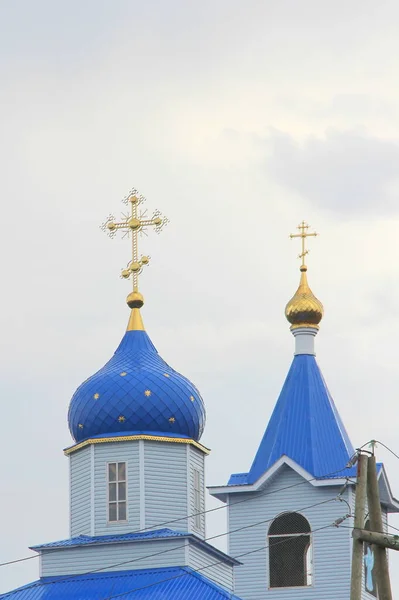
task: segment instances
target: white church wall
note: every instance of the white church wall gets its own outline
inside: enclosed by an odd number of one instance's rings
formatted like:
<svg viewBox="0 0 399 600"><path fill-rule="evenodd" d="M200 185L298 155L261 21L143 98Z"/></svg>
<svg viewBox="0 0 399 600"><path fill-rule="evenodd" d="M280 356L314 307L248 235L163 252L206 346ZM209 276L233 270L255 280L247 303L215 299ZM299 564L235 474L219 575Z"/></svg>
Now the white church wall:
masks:
<svg viewBox="0 0 399 600"><path fill-rule="evenodd" d="M186 565L185 550L186 540L177 540L154 541L110 544L60 549L56 551L43 551L41 559L41 577L86 573L100 569L106 572L139 569L182 566Z"/></svg>
<svg viewBox="0 0 399 600"><path fill-rule="evenodd" d="M192 446L188 446L188 455L189 467L187 475L190 493L189 492L188 514L193 515L198 512L204 513L196 517L192 516L189 520L190 531L201 537L205 538L206 532L205 505L205 483L204 479L205 459L204 453ZM196 470L199 474L201 490L199 511L196 509L196 505L194 483L194 475Z"/></svg>
<svg viewBox="0 0 399 600"><path fill-rule="evenodd" d="M233 587L233 566L226 563L216 554L207 552L206 548L202 548L188 539L169 539L134 542L101 544L90 546L44 550L41 554L41 577L64 576L90 572L100 569L106 572L169 567L186 566L196 570L201 574L230 591Z"/></svg>
<svg viewBox="0 0 399 600"><path fill-rule="evenodd" d="M188 517L195 512L205 512L204 453L192 445L187 444L139 440L130 441L94 444L70 454L71 483L70 488L71 509L70 524L71 536L86 535L100 536L127 533L146 529L166 527L182 531L190 531L201 537L205 537L205 514L196 517ZM127 477L127 519L122 522L108 522L108 488L107 471L109 462L125 462ZM198 474L200 484L199 505L199 511L197 511L194 486L194 476L195 470Z"/></svg>
<svg viewBox="0 0 399 600"><path fill-rule="evenodd" d="M235 567L235 593L245 600L263 600L266 594L269 599L290 600L302 599L311 600L347 600L349 596L351 529L330 527L319 532L314 530L330 524L348 512L346 504L336 501L305 509L305 507L333 498L338 494L340 487L315 487L307 483L278 492L277 490L305 481L295 472L285 465L270 485L262 492L249 494L239 493L230 495L229 518L228 530L233 530L264 521L259 525L230 534L229 547L231 556L236 557L245 564ZM307 518L313 532L313 577L311 586L294 588L269 588L268 545L267 533L271 522L264 523L286 511L299 512ZM241 554L259 549L265 548L241 558ZM239 502L249 497L254 498L246 502Z"/></svg>
<svg viewBox="0 0 399 600"><path fill-rule="evenodd" d="M70 533L72 537L79 535L91 535L91 457L90 453L91 449L88 447L80 450L70 456Z"/></svg>
<svg viewBox="0 0 399 600"><path fill-rule="evenodd" d="M187 532L188 526L187 518L188 497L187 466L187 455L186 444L144 441L144 488L145 510L145 528L159 528L160 524L167 523L166 527ZM174 522L177 518L182 520Z"/></svg>
<svg viewBox="0 0 399 600"><path fill-rule="evenodd" d="M233 591L233 568L232 566L220 561L216 555L210 554L196 545L191 543L190 542L188 550L188 566L196 570L202 575L210 579L230 591Z"/></svg>

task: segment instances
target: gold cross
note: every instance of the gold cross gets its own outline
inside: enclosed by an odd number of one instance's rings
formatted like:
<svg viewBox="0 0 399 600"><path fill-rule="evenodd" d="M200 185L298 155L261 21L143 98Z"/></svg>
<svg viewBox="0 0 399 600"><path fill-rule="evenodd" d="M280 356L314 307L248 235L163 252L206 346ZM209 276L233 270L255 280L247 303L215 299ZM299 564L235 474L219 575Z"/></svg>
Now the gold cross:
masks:
<svg viewBox="0 0 399 600"><path fill-rule="evenodd" d="M308 231L309 225L303 220L298 226L299 234L290 234L290 238L301 238L302 250L301 254L299 254L298 258L302 259L302 266L305 266L305 256L310 252L306 247L306 237L316 237L318 234L315 232L309 233Z"/></svg>
<svg viewBox="0 0 399 600"><path fill-rule="evenodd" d="M121 273L121 277L125 279L132 278L133 288L133 292L138 292L138 278L144 266L148 265L150 257L141 255L139 258L138 249L138 234L146 234L146 228L153 227L158 234L163 227L168 223L168 219L162 216L158 210L154 211L151 218L146 218L146 211L139 211L139 206L145 202L145 199L134 187L122 201L130 208L129 214L122 214L122 221L116 222L114 216L110 215L101 227L105 231L107 231L110 237L114 237L119 230L123 232L123 238L127 236L131 238L131 247L132 257L127 266Z"/></svg>

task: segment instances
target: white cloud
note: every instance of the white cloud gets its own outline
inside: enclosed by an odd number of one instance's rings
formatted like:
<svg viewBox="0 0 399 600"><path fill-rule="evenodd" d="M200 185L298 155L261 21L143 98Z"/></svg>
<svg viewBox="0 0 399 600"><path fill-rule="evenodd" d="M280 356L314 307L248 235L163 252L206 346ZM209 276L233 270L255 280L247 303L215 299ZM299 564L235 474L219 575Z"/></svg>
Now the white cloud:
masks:
<svg viewBox="0 0 399 600"><path fill-rule="evenodd" d="M323 138L312 136L299 143L289 135L275 131L271 133L271 154L268 164L268 172L279 182L310 201L311 206L315 208L326 208L334 215L342 217L353 217L360 219L397 214L399 209L399 198L397 194L399 182L399 144L391 140L374 137L355 131L342 132L329 130Z"/></svg>
<svg viewBox="0 0 399 600"><path fill-rule="evenodd" d="M127 258L125 243L108 241L97 227L133 184L147 196L149 209L159 207L172 221L160 238L143 239L143 247L153 258L141 281L146 303L143 312L148 331L164 358L197 383L208 406L208 423L204 439L214 450L208 461L209 484L223 483L230 472L248 469L291 362L293 344L282 310L298 283L296 248L287 236L304 217L322 234L311 246L309 279L327 310L317 342L319 360L355 445L377 436L395 448L397 314L396 215L399 121L396 109L399 91L392 74L398 71L397 3L385 2L383 11L373 1L278 3L206 2L192 6L177 0L170 2L70 2L61 8L48 0L32 3L20 0L0 7L2 214L2 285L0 390L1 396L0 443L9 459L1 466L5 491L0 498L3 522L0 562L25 555L27 545L67 536L67 471L61 449L70 442L65 419L68 401L77 385L106 361L117 346L127 319L124 298L128 289L117 277ZM35 561L2 571L1 592L36 577ZM396 465L381 449L378 457L387 460L394 492L399 489ZM220 514L212 531L225 529Z"/></svg>

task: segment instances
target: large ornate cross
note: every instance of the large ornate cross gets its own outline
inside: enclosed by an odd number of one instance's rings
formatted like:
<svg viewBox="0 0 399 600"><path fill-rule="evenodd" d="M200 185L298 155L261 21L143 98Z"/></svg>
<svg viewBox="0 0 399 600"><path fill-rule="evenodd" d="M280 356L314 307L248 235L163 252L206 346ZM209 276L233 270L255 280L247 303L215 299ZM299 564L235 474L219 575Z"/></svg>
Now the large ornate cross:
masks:
<svg viewBox="0 0 399 600"><path fill-rule="evenodd" d="M308 232L309 226L304 220L298 226L299 234L290 234L290 238L301 238L302 249L301 254L299 254L298 258L302 259L302 266L305 266L305 256L310 252L306 247L306 237L316 237L318 234L315 232Z"/></svg>
<svg viewBox="0 0 399 600"><path fill-rule="evenodd" d="M121 277L125 279L132 278L133 292L138 292L138 278L144 266L148 265L150 257L142 255L139 258L138 247L138 234L146 234L146 228L153 227L158 234L166 223L167 225L168 219L162 216L158 210L154 211L151 218L146 217L146 211L139 211L139 207L145 202L145 199L134 187L122 201L130 208L129 214L122 214L122 220L118 222L113 215L110 215L101 228L108 233L110 237L114 237L118 231L122 231L125 237L131 237L131 247L132 257L127 266L121 273Z"/></svg>

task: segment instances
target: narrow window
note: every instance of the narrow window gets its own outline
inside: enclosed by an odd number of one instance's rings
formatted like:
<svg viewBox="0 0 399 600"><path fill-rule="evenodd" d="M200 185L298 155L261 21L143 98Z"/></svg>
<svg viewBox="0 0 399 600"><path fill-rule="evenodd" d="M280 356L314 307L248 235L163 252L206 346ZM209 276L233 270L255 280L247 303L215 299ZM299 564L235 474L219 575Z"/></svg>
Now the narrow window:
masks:
<svg viewBox="0 0 399 600"><path fill-rule="evenodd" d="M375 574L375 559L374 550L372 545L367 543L363 543L364 555L364 564L365 574L364 581L365 591L376 598L377 598L377 590ZM365 529L370 531L370 523L368 519L365 524Z"/></svg>
<svg viewBox="0 0 399 600"><path fill-rule="evenodd" d="M116 462L114 463L108 463L108 521L110 522L127 521L127 512L126 503L127 499L126 494L126 462Z"/></svg>
<svg viewBox="0 0 399 600"><path fill-rule="evenodd" d="M198 470L194 469L193 473L194 477L194 516L195 514L194 520L194 524L195 528L200 530L201 528L201 476Z"/></svg>
<svg viewBox="0 0 399 600"><path fill-rule="evenodd" d="M282 514L273 521L269 529L268 539L269 551L269 566L270 588L277 588L307 586L311 585L312 579L311 528L306 518L299 514L291 512Z"/></svg>

